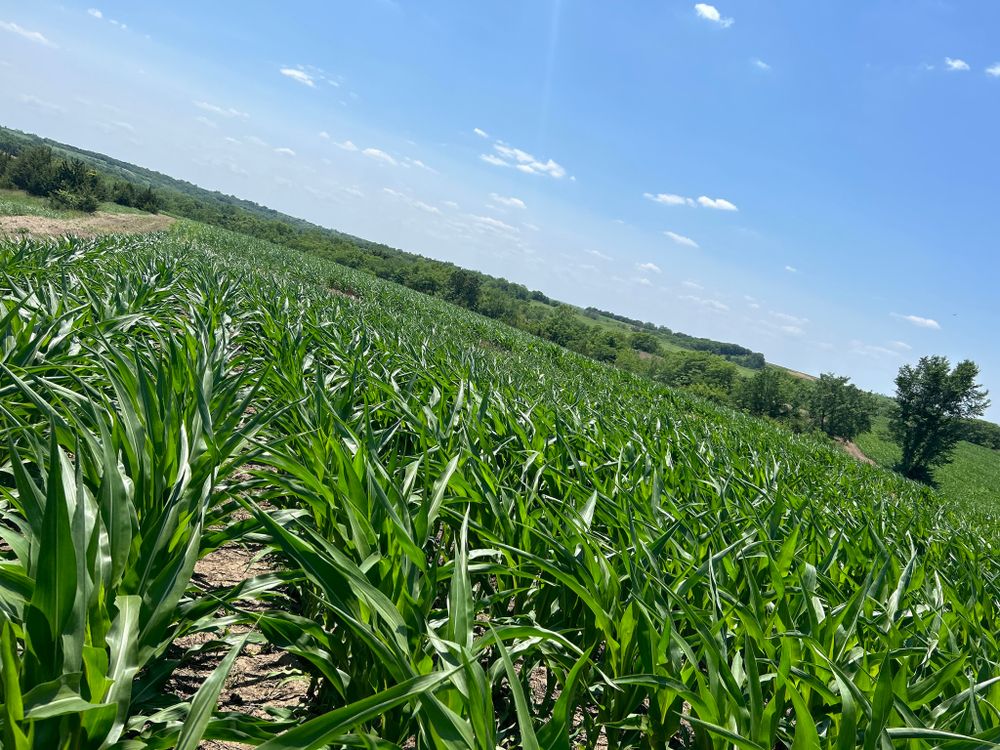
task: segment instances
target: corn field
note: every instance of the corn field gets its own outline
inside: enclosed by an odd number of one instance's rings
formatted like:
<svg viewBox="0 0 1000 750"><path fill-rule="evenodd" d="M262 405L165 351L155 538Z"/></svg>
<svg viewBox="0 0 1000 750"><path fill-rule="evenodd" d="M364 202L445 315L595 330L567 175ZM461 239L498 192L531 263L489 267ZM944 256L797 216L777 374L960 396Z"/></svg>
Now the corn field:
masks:
<svg viewBox="0 0 1000 750"><path fill-rule="evenodd" d="M1000 746L1000 665L996 518L991 508L956 508L935 494L814 442L576 356L502 325L316 258L185 222L165 235L0 243L0 738L10 750L185 749L220 740L272 750L312 748L743 748L984 748ZM308 684L308 701L261 717L216 705L233 662L251 646L288 656ZM272 562L270 569L226 588L207 590L194 573L200 560L234 544ZM205 652L213 655L213 669L188 696L174 690L178 670Z"/></svg>

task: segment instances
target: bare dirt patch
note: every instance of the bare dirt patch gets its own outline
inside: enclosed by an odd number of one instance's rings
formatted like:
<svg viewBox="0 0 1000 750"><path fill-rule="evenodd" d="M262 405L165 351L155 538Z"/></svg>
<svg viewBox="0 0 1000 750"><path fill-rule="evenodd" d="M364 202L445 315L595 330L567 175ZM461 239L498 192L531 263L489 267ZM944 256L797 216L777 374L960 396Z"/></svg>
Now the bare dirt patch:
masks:
<svg viewBox="0 0 1000 750"><path fill-rule="evenodd" d="M857 445L850 441L837 439L837 441L843 449L846 452L860 462L872 465L876 465L876 462L864 454Z"/></svg>
<svg viewBox="0 0 1000 750"><path fill-rule="evenodd" d="M176 219L160 214L142 214L98 212L92 215L70 218L52 218L37 216L0 216L0 235L62 236L69 235L90 237L105 234L120 233L135 234L155 232L167 229Z"/></svg>
<svg viewBox="0 0 1000 750"><path fill-rule="evenodd" d="M217 709L223 711L235 711L259 718L269 717L270 710L295 709L305 705L310 681L302 672L295 658L282 650L255 643L248 643L236 661L220 693ZM245 580L275 570L272 561L257 557L260 549L254 546L227 544L208 554L196 564L193 581L209 592L233 587ZM184 665L176 670L166 688L188 701L225 655L225 648L212 648L202 651L197 648L219 637L221 633L197 633L174 641L174 650L188 652L189 657ZM239 743L204 740L200 746L203 750L234 750L250 747ZM238 635L247 631L246 626L233 626L229 634ZM253 610L257 603L244 601L241 606Z"/></svg>

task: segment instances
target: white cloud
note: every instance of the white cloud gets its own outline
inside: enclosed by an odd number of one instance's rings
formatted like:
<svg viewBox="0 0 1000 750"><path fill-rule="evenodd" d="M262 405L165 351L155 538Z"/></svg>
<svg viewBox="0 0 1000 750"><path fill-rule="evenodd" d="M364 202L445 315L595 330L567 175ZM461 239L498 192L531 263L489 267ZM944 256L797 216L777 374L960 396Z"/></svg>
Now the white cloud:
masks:
<svg viewBox="0 0 1000 750"><path fill-rule="evenodd" d="M519 229L500 220L492 217L477 215L473 215L469 217L480 226L499 232L505 233L516 234L520 232Z"/></svg>
<svg viewBox="0 0 1000 750"><path fill-rule="evenodd" d="M492 154L480 154L480 159L495 166L513 167L522 172L529 174L546 175L555 179L561 179L567 176L565 168L550 158L543 162L529 153L517 148L512 147L501 141L497 141L494 145L494 150L500 155Z"/></svg>
<svg viewBox="0 0 1000 750"><path fill-rule="evenodd" d="M792 325L784 325L780 326L780 330L784 333L796 336L800 336L804 334L804 331L801 327Z"/></svg>
<svg viewBox="0 0 1000 750"><path fill-rule="evenodd" d="M652 282L648 278L642 277L634 280L639 284L645 286L653 286Z"/></svg>
<svg viewBox="0 0 1000 750"><path fill-rule="evenodd" d="M612 257L602 252L595 249L589 249L585 251L588 254L598 258L605 261L611 261L614 259Z"/></svg>
<svg viewBox="0 0 1000 750"><path fill-rule="evenodd" d="M212 128L217 128L218 124L212 120L204 116L199 115L194 119L199 123Z"/></svg>
<svg viewBox="0 0 1000 750"><path fill-rule="evenodd" d="M321 139L328 140L330 139L330 134L326 131L321 131L317 134Z"/></svg>
<svg viewBox="0 0 1000 750"><path fill-rule="evenodd" d="M891 313L891 317L908 322L915 326L935 330L940 330L941 326L936 320L915 315L906 315L895 313Z"/></svg>
<svg viewBox="0 0 1000 750"><path fill-rule="evenodd" d="M526 205L524 201L515 197L506 197L495 193L491 193L492 200L502 205L514 208L525 209Z"/></svg>
<svg viewBox="0 0 1000 750"><path fill-rule="evenodd" d="M343 150L348 151L354 152L359 150L357 146L350 140L347 140L341 143L335 143L335 145Z"/></svg>
<svg viewBox="0 0 1000 750"><path fill-rule="evenodd" d="M651 262L642 263L636 264L637 269L642 271L651 272L658 274L662 273L662 270L655 264Z"/></svg>
<svg viewBox="0 0 1000 750"><path fill-rule="evenodd" d="M696 200L701 206L718 210L731 211L738 211L738 208L734 204L727 200L721 198L713 199L706 196L701 196Z"/></svg>
<svg viewBox="0 0 1000 750"><path fill-rule="evenodd" d="M459 208L459 204L458 203L454 201L449 200L443 202L443 205L453 209L457 209Z"/></svg>
<svg viewBox="0 0 1000 750"><path fill-rule="evenodd" d="M948 71L966 71L970 70L969 64L965 61L959 58L955 58L945 57L945 64Z"/></svg>
<svg viewBox="0 0 1000 750"><path fill-rule="evenodd" d="M751 61L754 66L759 69L763 71L771 71L771 66L760 58L753 58Z"/></svg>
<svg viewBox="0 0 1000 750"><path fill-rule="evenodd" d="M437 174L437 171L427 165L419 159L413 159L409 157L404 157L404 166L408 167L412 166L420 168L432 173Z"/></svg>
<svg viewBox="0 0 1000 750"><path fill-rule="evenodd" d="M694 7L696 14L701 18L720 25L724 28L732 26L735 21L733 18L723 17L717 8L712 5L704 3L697 3Z"/></svg>
<svg viewBox="0 0 1000 750"><path fill-rule="evenodd" d="M192 102L194 106L204 111L210 112L224 117L245 119L249 118L249 114L231 107L225 107L201 100Z"/></svg>
<svg viewBox="0 0 1000 750"><path fill-rule="evenodd" d="M262 147L266 147L268 146L267 142L260 138L256 136L246 136L245 139L248 143Z"/></svg>
<svg viewBox="0 0 1000 750"><path fill-rule="evenodd" d="M809 322L808 318L800 317L782 312L770 311L769 314L776 319L785 323L789 323L798 326L802 326Z"/></svg>
<svg viewBox="0 0 1000 750"><path fill-rule="evenodd" d="M86 11L89 15L97 19L103 19L103 13L98 9L94 8L90 8Z"/></svg>
<svg viewBox="0 0 1000 750"><path fill-rule="evenodd" d="M278 71L283 75L306 86L315 88L315 82L312 76L303 70L296 68L282 68Z"/></svg>
<svg viewBox="0 0 1000 750"><path fill-rule="evenodd" d="M654 194L646 192L644 197L652 201L666 205L677 206L681 205L692 206L697 205L693 199L674 194L668 194L664 193Z"/></svg>
<svg viewBox="0 0 1000 750"><path fill-rule="evenodd" d="M401 192L388 187L384 187L383 192L402 201L412 207L425 212L437 215L441 214L440 209L423 201L413 198Z"/></svg>
<svg viewBox="0 0 1000 750"><path fill-rule="evenodd" d="M40 32L28 30L13 22L0 21L0 30L7 31L18 35L30 41L44 45L53 48L58 47Z"/></svg>
<svg viewBox="0 0 1000 750"><path fill-rule="evenodd" d="M368 157L395 167L398 163L391 155L377 148L366 148L361 153Z"/></svg>
<svg viewBox="0 0 1000 750"><path fill-rule="evenodd" d="M912 350L912 346L907 343L902 341L897 340L889 342L890 346L895 349L899 350L906 351Z"/></svg>
<svg viewBox="0 0 1000 750"><path fill-rule="evenodd" d="M44 100L36 96L28 94L18 96L21 102L37 108L54 112L64 112L65 108L58 104Z"/></svg>
<svg viewBox="0 0 1000 750"><path fill-rule="evenodd" d="M696 249L700 247L697 242L690 238L672 231L664 231L663 234L673 241L676 244Z"/></svg>
<svg viewBox="0 0 1000 750"><path fill-rule="evenodd" d="M473 133L482 138L490 138L487 132L477 127L473 129Z"/></svg>
<svg viewBox="0 0 1000 750"><path fill-rule="evenodd" d="M682 282L682 286L689 289L696 290L703 290L704 288L703 286L695 282L689 280L685 280L687 281Z"/></svg>
<svg viewBox="0 0 1000 750"><path fill-rule="evenodd" d="M798 273L798 269L797 268L790 265L786 265L784 268L785 271L791 273Z"/></svg>
<svg viewBox="0 0 1000 750"><path fill-rule="evenodd" d="M1000 77L1000 62L998 62L989 67L985 69L986 74L993 77Z"/></svg>
<svg viewBox="0 0 1000 750"><path fill-rule="evenodd" d="M730 310L729 306L717 300L705 298L690 294L678 296L678 299L695 303L717 312L727 312Z"/></svg>
<svg viewBox="0 0 1000 750"><path fill-rule="evenodd" d="M296 156L295 151L290 148L284 147L274 148L274 153L285 156L293 157Z"/></svg>
<svg viewBox="0 0 1000 750"><path fill-rule="evenodd" d="M892 349L877 345L867 344L858 340L852 340L850 344L852 352L865 356L884 357L896 357L900 356L899 352Z"/></svg>

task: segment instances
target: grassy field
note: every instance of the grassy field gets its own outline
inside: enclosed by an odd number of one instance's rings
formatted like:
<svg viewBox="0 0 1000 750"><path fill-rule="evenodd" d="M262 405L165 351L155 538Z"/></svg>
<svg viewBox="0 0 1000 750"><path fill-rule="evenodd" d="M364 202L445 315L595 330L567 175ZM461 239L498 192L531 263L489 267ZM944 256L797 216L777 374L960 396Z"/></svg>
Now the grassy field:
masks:
<svg viewBox="0 0 1000 750"><path fill-rule="evenodd" d="M0 216L39 216L47 218L72 218L87 215L79 211L52 208L46 198L37 197L18 190L0 189ZM145 212L110 202L105 202L100 204L98 211L117 214L141 214Z"/></svg>
<svg viewBox="0 0 1000 750"><path fill-rule="evenodd" d="M953 463L935 470L935 479L942 494L973 508L1000 508L1000 452L964 441L959 443L955 451ZM900 456L898 447L888 435L888 421L884 416L876 419L873 431L858 437L855 442L864 453L881 465L891 469L898 461Z"/></svg>
<svg viewBox="0 0 1000 750"><path fill-rule="evenodd" d="M1000 526L991 512L961 505L823 444L606 367L482 317L332 263L183 221L165 235L0 243L0 662L3 666L0 742L4 748L196 748L204 738L265 748L612 748L980 748L1000 741L1000 612L997 585ZM308 684L295 702L220 702L247 655L274 665L258 674L257 685ZM204 572L236 557L246 562L220 579Z"/></svg>

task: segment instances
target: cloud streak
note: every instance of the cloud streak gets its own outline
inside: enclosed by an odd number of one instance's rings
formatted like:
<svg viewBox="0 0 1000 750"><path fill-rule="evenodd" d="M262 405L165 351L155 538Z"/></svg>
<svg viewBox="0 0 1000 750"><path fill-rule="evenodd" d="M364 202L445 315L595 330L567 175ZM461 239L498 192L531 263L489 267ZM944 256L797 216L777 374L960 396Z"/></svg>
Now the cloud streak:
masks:
<svg viewBox="0 0 1000 750"><path fill-rule="evenodd" d="M906 315L893 312L890 316L896 319L907 322L917 327L933 330L941 330L941 325L935 320L930 318L909 314Z"/></svg>
<svg viewBox="0 0 1000 750"><path fill-rule="evenodd" d="M0 21L0 30L6 31L20 36L26 40L52 48L57 48L57 45L50 40L41 33L37 31L28 30L14 22Z"/></svg>
<svg viewBox="0 0 1000 750"><path fill-rule="evenodd" d="M729 28L735 23L735 19L728 17L723 17L719 10L715 6L704 3L698 3L693 7L698 17L716 24L724 28Z"/></svg>

